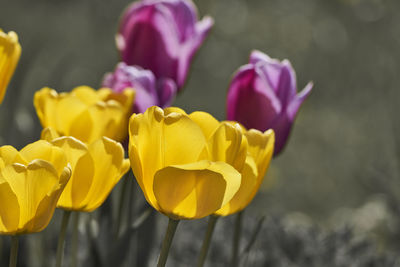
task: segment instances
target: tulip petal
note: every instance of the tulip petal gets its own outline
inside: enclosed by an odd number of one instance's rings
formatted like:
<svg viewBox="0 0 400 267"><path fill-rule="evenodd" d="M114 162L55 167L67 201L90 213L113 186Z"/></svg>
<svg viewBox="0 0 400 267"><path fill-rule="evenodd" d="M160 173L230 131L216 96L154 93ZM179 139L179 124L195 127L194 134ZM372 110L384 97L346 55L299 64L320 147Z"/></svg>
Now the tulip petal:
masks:
<svg viewBox="0 0 400 267"><path fill-rule="evenodd" d="M53 129L55 128L47 127L47 128L43 129L41 133L41 139L46 141L50 142L55 139L61 136Z"/></svg>
<svg viewBox="0 0 400 267"><path fill-rule="evenodd" d="M228 163L240 172L244 165L247 153L247 142L246 138L243 138L242 131L239 125L233 125L229 123L221 123L209 140L209 144L210 160L215 161L219 161Z"/></svg>
<svg viewBox="0 0 400 267"><path fill-rule="evenodd" d="M264 131L269 128L271 123L280 112L281 110L281 106L272 89L264 89L269 87L267 83L252 65L245 65L237 73L231 83L227 98L227 119L237 121L243 124L247 128L254 128Z"/></svg>
<svg viewBox="0 0 400 267"><path fill-rule="evenodd" d="M0 170L0 174L7 182L17 197L19 202L20 212L18 228L22 231L31 232L40 231L41 229L34 228L32 224L32 219L35 218L37 209L42 201L48 194L54 192L62 182L64 187L69 178L70 170L66 168L66 173L62 172L62 180L58 175L56 170L49 162L41 160L34 160L27 166L17 163L6 166L4 169ZM36 218L39 220L43 219L49 221L55 209L48 206L46 214L40 214L46 218Z"/></svg>
<svg viewBox="0 0 400 267"><path fill-rule="evenodd" d="M58 95L55 90L45 87L38 91L34 95L34 105L41 124L44 127L52 127L58 130L57 107L58 99Z"/></svg>
<svg viewBox="0 0 400 267"><path fill-rule="evenodd" d="M88 154L88 149L86 145L80 141L72 137L68 136L68 137L65 136L52 140L52 144L62 149L73 170L71 178L61 195L60 199L58 201L57 206L66 209L79 205L86 196L92 183L93 175L93 163L91 158Z"/></svg>
<svg viewBox="0 0 400 267"><path fill-rule="evenodd" d="M214 20L210 17L204 17L203 20L198 22L195 27L195 33L192 38L186 41L181 49L181 54L179 58L177 74L177 84L180 89L184 84L188 74L191 61L192 61L195 54L203 43L214 23Z"/></svg>
<svg viewBox="0 0 400 267"><path fill-rule="evenodd" d="M68 162L63 150L55 146L48 142L43 140L38 141L30 144L26 146L19 152L22 157L26 162L30 162L35 159L39 159L47 161L51 163L59 174L61 173Z"/></svg>
<svg viewBox="0 0 400 267"><path fill-rule="evenodd" d="M214 133L216 131L220 124L220 122L213 117L213 116L208 113L200 111L192 112L189 116L192 120L198 124L202 130L207 140L209 140Z"/></svg>
<svg viewBox="0 0 400 267"><path fill-rule="evenodd" d="M82 203L83 207L82 210L90 212L99 207L106 199L116 184L129 169L128 160L124 159L124 151L122 145L108 138L104 137L89 145L89 152L94 164L94 174L90 189ZM78 191L78 188L74 189Z"/></svg>
<svg viewBox="0 0 400 267"><path fill-rule="evenodd" d="M159 106L163 108L166 107L170 106L175 98L178 90L176 83L171 79L167 78L161 78L157 83L158 100Z"/></svg>
<svg viewBox="0 0 400 267"><path fill-rule="evenodd" d="M308 96L310 94L313 87L313 83L311 82L306 85L306 86L302 91L297 94L289 105L287 111L288 116L291 121L295 121L294 120L297 114L298 110L303 102Z"/></svg>
<svg viewBox="0 0 400 267"><path fill-rule="evenodd" d="M6 165L10 165L13 163L20 163L26 165L28 162L20 155L19 151L14 148L14 147L7 145L5 146L1 146L0 149L0 157L2 165L3 168L5 164Z"/></svg>
<svg viewBox="0 0 400 267"><path fill-rule="evenodd" d="M24 228L24 232L32 233L33 232L39 232L43 230L49 223L52 217L57 204L58 200L66 185L71 175L71 169L68 167L66 167L61 174L58 184L53 187L52 191L48 192L48 193L40 202L36 210L35 216L29 221L25 224Z"/></svg>
<svg viewBox="0 0 400 267"><path fill-rule="evenodd" d="M185 164L198 161L201 154L206 146L206 140L199 126L183 113L164 111L158 107L151 107L143 114L132 115L130 122L130 159L133 171L137 180L143 191L147 200L153 207L157 205L153 192L153 181L155 173L166 166L178 164Z"/></svg>
<svg viewBox="0 0 400 267"><path fill-rule="evenodd" d="M0 203L4 204L0 205L0 233L2 234L15 233L18 229L20 209L19 204L17 197L9 185L0 172ZM6 205L4 203L8 203Z"/></svg>
<svg viewBox="0 0 400 267"><path fill-rule="evenodd" d="M227 216L233 214L242 210L247 207L250 202L252 196L253 196L254 192L258 190L258 184L257 179L258 173L256 164L254 160L251 156L247 156L246 161L242 170L241 175L242 173L242 178L240 187L238 191L231 200L224 206L220 209L215 212L216 215L223 216Z"/></svg>
<svg viewBox="0 0 400 267"><path fill-rule="evenodd" d="M216 162L203 161L184 165L169 166L160 170L155 174L154 183L154 194L160 206L160 211L175 219L195 219L202 218L209 215L230 201L239 188L240 184L241 176L233 167L228 164L221 162Z"/></svg>
<svg viewBox="0 0 400 267"><path fill-rule="evenodd" d="M6 90L9 83L17 65L20 57L21 51L21 47L18 41L18 37L16 33L11 31L7 34L0 30L0 103L3 101Z"/></svg>
<svg viewBox="0 0 400 267"><path fill-rule="evenodd" d="M258 191L259 186L260 186L270 164L270 161L274 152L275 135L273 130L267 130L266 132L262 133L255 129L251 129L245 133L248 143L248 153L252 156L256 163L258 172L257 181L256 191Z"/></svg>

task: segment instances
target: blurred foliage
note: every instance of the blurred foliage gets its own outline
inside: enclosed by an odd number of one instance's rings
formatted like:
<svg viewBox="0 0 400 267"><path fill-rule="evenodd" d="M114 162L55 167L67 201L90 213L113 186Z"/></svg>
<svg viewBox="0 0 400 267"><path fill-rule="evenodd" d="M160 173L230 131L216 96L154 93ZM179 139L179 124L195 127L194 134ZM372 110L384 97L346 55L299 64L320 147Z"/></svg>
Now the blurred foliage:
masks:
<svg viewBox="0 0 400 267"><path fill-rule="evenodd" d="M198 53L185 89L174 104L189 111L206 110L224 120L226 91L232 75L239 66L247 63L251 49L259 49L273 57L290 59L297 73L299 90L311 79L315 84L312 94L302 107L286 150L273 162L263 189L247 212L251 218L259 214L291 214L298 211L311 221L330 227L346 224L352 225L358 233L371 232L370 237L385 249L398 249L400 245L400 200L400 164L400 123L398 103L400 98L398 72L400 68L400 16L400 2L395 0L336 0L330 1L308 0L197 0L200 16L211 15L215 20L215 26L206 43ZM21 60L0 110L0 143L20 147L39 138L41 128L33 108L32 100L34 92L44 86L49 86L63 92L82 84L98 87L104 73L113 69L118 60L114 39L120 13L130 1L124 0L105 1L53 0L0 0L0 27L6 31L13 30L18 33L23 50ZM374 255L373 245L354 241L355 236L345 229L329 233L311 228L288 231L280 221L270 219L262 231L267 236L249 261L262 266L396 266L390 257ZM26 237L21 249L46 244L51 248L55 242L55 235ZM284 249L286 241L302 249L294 256ZM57 233L60 221L58 213L46 233ZM258 261L263 250L268 250L268 262ZM46 258L43 251L36 251L35 257ZM201 232L196 232L196 242L202 239ZM180 255L183 254L178 242L174 242ZM365 226L365 220L376 220L373 224ZM219 241L223 248L225 240ZM357 214L363 219L354 219ZM371 216L365 219L360 214Z"/></svg>

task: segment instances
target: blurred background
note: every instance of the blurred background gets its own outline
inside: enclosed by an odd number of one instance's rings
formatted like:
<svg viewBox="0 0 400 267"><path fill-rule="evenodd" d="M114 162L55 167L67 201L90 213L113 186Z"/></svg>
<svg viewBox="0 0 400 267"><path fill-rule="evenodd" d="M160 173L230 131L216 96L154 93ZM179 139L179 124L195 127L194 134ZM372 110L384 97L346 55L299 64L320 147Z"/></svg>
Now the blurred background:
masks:
<svg viewBox="0 0 400 267"><path fill-rule="evenodd" d="M296 70L299 91L311 80L315 83L313 91L301 108L285 151L273 161L261 191L246 213L255 218L263 214L282 217L285 222L297 225L315 225L329 231L345 225L376 243L379 251L394 251L400 247L399 199L400 177L400 117L399 102L400 98L398 73L400 69L400 2L395 0L334 0L330 1L310 0L196 0L200 16L209 15L215 19L215 25L206 42L198 53L191 68L191 74L183 91L173 104L188 111L203 110L209 112L222 121L225 117L225 96L233 73L242 65L247 64L249 53L255 48L274 58L289 59ZM114 40L120 14L131 1L123 0L104 1L54 0L0 0L0 27L6 31L14 30L18 33L23 50L21 59L0 110L0 143L21 147L39 138L41 129L32 102L34 92L46 85L60 91L68 91L79 84L99 87L104 73L112 71L119 59Z"/></svg>

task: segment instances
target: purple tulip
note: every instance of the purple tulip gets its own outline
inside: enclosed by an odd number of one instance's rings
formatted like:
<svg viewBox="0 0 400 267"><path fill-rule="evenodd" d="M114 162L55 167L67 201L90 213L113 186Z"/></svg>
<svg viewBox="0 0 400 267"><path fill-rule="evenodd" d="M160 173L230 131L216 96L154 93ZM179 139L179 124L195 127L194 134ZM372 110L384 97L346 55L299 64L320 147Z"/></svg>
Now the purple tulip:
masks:
<svg viewBox="0 0 400 267"><path fill-rule="evenodd" d="M271 58L259 51L253 51L250 56L250 60L249 64L242 66L235 75L230 85L227 98L227 119L237 121L241 123L247 128L253 128L262 131L272 128L275 132L276 139L274 155L279 154L286 144L291 128L297 113L302 103L310 93L313 86L311 82L299 93L297 93L296 78L295 71L288 60L279 61Z"/></svg>
<svg viewBox="0 0 400 267"><path fill-rule="evenodd" d="M202 21L198 21L196 6L189 0L143 0L132 4L127 8L122 17L119 32L117 35L117 46L121 53L122 61L129 65L137 65L152 71L157 79L164 78L169 78L175 81L179 89L182 88L188 73L190 63L194 55L204 40L213 24L213 20L209 17L205 17Z"/></svg>
<svg viewBox="0 0 400 267"><path fill-rule="evenodd" d="M117 66L114 72L105 75L102 86L111 88L117 92L121 92L127 89L134 89L136 92L135 101L133 109L133 112L138 113L143 113L148 107L155 106L165 107L170 106L177 92L177 88L175 82L168 78L164 78L157 80L151 71L142 69L141 67L135 66L129 66L122 62L117 65Z"/></svg>

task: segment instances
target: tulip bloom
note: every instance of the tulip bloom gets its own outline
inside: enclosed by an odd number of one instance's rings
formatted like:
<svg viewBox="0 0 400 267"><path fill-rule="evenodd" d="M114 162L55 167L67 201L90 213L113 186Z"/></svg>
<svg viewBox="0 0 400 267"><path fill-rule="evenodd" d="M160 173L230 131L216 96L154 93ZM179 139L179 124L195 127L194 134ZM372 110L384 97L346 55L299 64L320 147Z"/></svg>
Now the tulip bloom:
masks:
<svg viewBox="0 0 400 267"><path fill-rule="evenodd" d="M243 137L239 126L225 123L220 126L213 132L209 131L211 127L207 127L214 121L202 120L198 124L196 112L189 115L177 108L168 108L163 110L158 107L151 107L143 114L135 114L131 117L129 127L129 153L132 169L139 184L149 204L172 219L195 219L204 217L213 213L230 201L239 189L241 182L241 173L236 169L244 166L247 142Z"/></svg>
<svg viewBox="0 0 400 267"><path fill-rule="evenodd" d="M203 42L213 24L213 20L209 17L206 17L199 22L195 5L189 0L143 0L134 3L126 9L122 17L118 34L117 35L117 46L121 54L122 61L129 65L136 65L152 71L157 79L163 79L168 78L174 80L180 90L186 79L191 61L193 57Z"/></svg>
<svg viewBox="0 0 400 267"><path fill-rule="evenodd" d="M135 97L135 101L133 109L133 113L143 113L148 108L152 106L169 107L176 95L177 89L175 82L170 79L162 79L157 81L153 73L149 70L145 70L137 66L127 66L124 62L120 62L113 73L109 73L105 75L102 86L105 87L112 88L116 93L121 93L125 90L130 90L134 89L136 93Z"/></svg>
<svg viewBox="0 0 400 267"><path fill-rule="evenodd" d="M113 93L111 89L105 88L95 90L86 86L80 86L67 93L58 93L54 90L45 87L34 94L34 104L38 116L43 127L51 127L57 131L59 135L72 136L86 143L91 143L105 136L118 141L123 141L127 135L127 129L128 119L134 98L134 91L127 90L120 94Z"/></svg>
<svg viewBox="0 0 400 267"><path fill-rule="evenodd" d="M265 54L258 51L253 51L250 56L250 60L249 64L242 66L235 75L230 85L227 97L227 118L241 123L247 128L252 128L264 131L271 128L275 131L276 139L275 150L274 155L279 154L286 144L293 123L300 107L311 91L313 85L310 83L299 93L297 93L296 77L295 72L289 61L285 60L281 62L275 59L271 59Z"/></svg>
<svg viewBox="0 0 400 267"><path fill-rule="evenodd" d="M18 37L16 33L11 31L7 34L0 29L0 103L2 102L9 82L19 60L21 52L21 47L18 41Z"/></svg>
<svg viewBox="0 0 400 267"><path fill-rule="evenodd" d="M10 146L4 146L0 147L0 203L0 234L12 235L38 232L43 230L48 224L53 215L58 200L71 175L71 170L67 163L65 156L62 150L44 141L38 141L23 148L20 152Z"/></svg>
<svg viewBox="0 0 400 267"><path fill-rule="evenodd" d="M59 137L55 131L50 128L47 128L42 131L42 139L46 140L54 146L63 150L69 163L71 164L72 172L71 178L57 203L57 207L67 210L90 212L98 208L106 199L114 187L122 177L129 169L129 160L124 158L124 150L122 145L106 137L101 138L88 145L87 145L73 137L67 136Z"/></svg>

